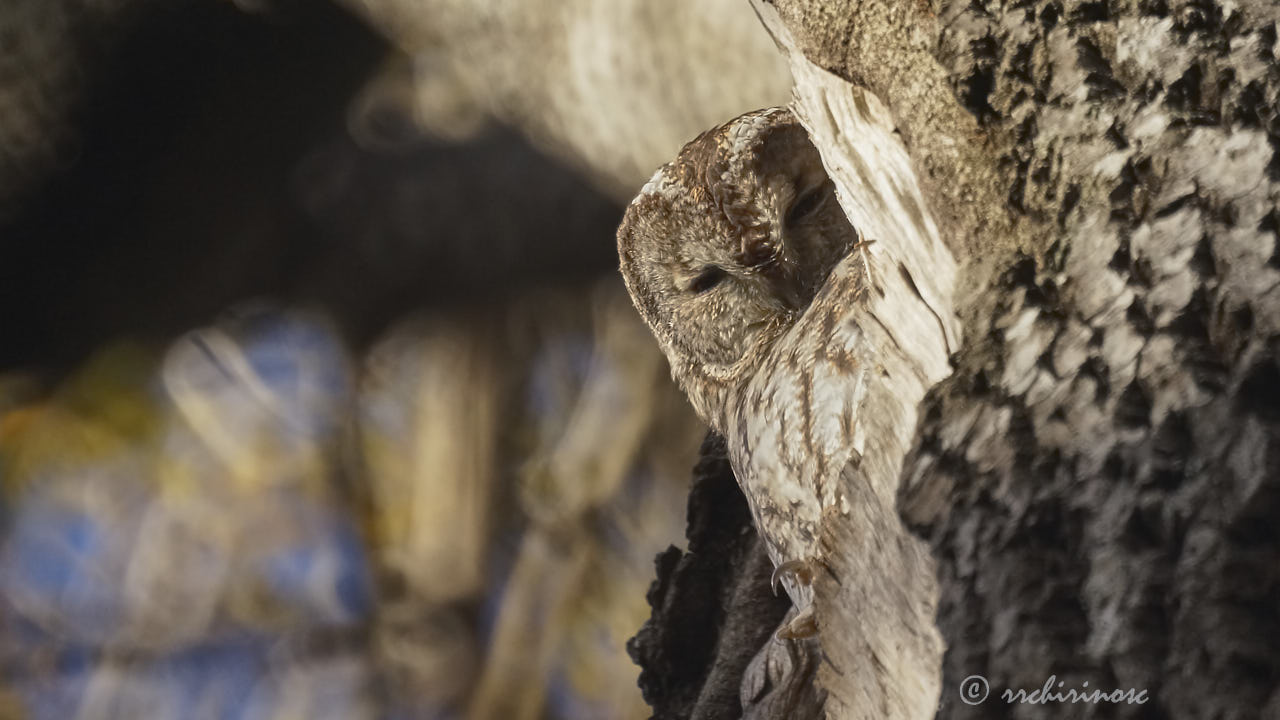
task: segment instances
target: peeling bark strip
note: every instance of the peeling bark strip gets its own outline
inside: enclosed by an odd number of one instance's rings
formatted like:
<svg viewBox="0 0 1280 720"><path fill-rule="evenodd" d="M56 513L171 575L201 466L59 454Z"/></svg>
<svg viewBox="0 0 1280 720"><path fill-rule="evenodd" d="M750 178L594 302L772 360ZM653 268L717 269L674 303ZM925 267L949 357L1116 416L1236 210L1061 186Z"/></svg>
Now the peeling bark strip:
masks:
<svg viewBox="0 0 1280 720"><path fill-rule="evenodd" d="M1280 715L1280 556L1280 410L1280 210L1280 77L1275 54L1280 6L1269 0L1071 0L888 2L777 0L772 4L808 58L884 100L923 179L924 193L961 265L958 308L967 344L955 357L957 372L925 400L918 437L905 469L904 513L927 535L939 562L939 623L947 642L940 716L1253 718ZM1041 687L1051 675L1069 687L1135 688L1153 699L1144 705L1003 704L1002 689ZM959 702L960 679L983 674L993 691L982 706Z"/></svg>
<svg viewBox="0 0 1280 720"><path fill-rule="evenodd" d="M843 321L861 330L855 340L838 346L839 333L808 333L825 344L814 362L814 406L831 414L822 395L854 397L851 406L837 407L830 417L854 422L850 455L836 458L837 476L817 485L833 489L833 498L818 498L821 515L817 556L828 566L812 587L825 663L819 667L818 685L827 691L827 717L930 717L937 705L942 646L933 623L936 588L932 563L898 518L896 502L902 459L910 448L916 423L915 410L927 389L951 372L946 358L959 344L959 328L952 307L956 268L919 190L912 164L887 110L877 97L813 65L796 47L791 34L771 6L759 4L755 7L789 60L796 80L794 109L820 151L847 215L870 246L855 252L854 263L864 263L866 288L849 286L838 268L822 294L846 299ZM823 359L839 350L852 356L846 364L861 368L861 386L855 394L840 373L823 374ZM738 464L745 488L770 471L755 455ZM795 557L800 547L784 547L776 558ZM788 537L788 532L769 532L769 524L762 520L766 538ZM794 332L806 333L804 318Z"/></svg>

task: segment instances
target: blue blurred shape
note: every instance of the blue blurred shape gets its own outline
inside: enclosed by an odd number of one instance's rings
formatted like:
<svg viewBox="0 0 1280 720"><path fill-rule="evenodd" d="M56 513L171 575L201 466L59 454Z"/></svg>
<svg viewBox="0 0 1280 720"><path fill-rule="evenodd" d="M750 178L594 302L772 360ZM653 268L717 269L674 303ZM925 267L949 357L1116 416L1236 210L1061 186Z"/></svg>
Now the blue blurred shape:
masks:
<svg viewBox="0 0 1280 720"><path fill-rule="evenodd" d="M307 621L320 625L346 624L367 620L373 605L371 579L366 553L362 539L349 520L299 498L293 512L309 512L319 516L311 519L314 530L295 544L268 550L263 563L267 584L279 601L305 616Z"/></svg>

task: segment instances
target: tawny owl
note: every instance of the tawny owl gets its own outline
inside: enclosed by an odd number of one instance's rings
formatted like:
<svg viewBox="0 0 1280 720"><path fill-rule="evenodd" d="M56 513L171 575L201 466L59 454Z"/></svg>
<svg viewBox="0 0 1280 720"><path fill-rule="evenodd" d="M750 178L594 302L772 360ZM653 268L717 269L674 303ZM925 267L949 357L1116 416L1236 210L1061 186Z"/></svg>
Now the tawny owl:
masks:
<svg viewBox="0 0 1280 720"><path fill-rule="evenodd" d="M849 572L925 576L907 595L925 599L901 603L897 598L840 600L873 616L910 615L886 624L931 623L928 554L902 527L895 512L896 475L915 420L911 408L927 386L946 374L944 352L930 365L913 357L916 346L945 347L951 330L925 296L933 297L933 280L902 256L937 239L937 230L924 212L900 142L868 103L848 101L848 117L860 117L862 138L842 176L856 197L840 197L817 149L791 110L777 108L748 113L698 137L655 174L628 208L618 234L621 271L634 303L669 360L673 375L701 417L726 439L730 459L776 566L788 573L787 589L804 613L787 632L810 632L813 595L807 585L813 568L830 569L831 517L844 518L842 542L853 532L865 546L841 550L855 560ZM864 238L848 218L857 217L871 229Z"/></svg>
<svg viewBox="0 0 1280 720"><path fill-rule="evenodd" d="M842 305L858 302L865 291L865 266L857 263L858 234L837 201L835 188L806 132L789 110L775 108L749 113L703 134L685 147L676 160L660 169L629 207L618 234L621 271L636 306L670 361L673 374L703 420L727 438L731 461L779 568L806 571L805 560L814 555L822 508L839 502L833 482L822 482L833 462L846 462L855 443L853 422L865 371L842 347L858 340L859 327L837 323ZM828 288L827 279L846 257L848 266ZM825 308L807 313L821 291Z"/></svg>

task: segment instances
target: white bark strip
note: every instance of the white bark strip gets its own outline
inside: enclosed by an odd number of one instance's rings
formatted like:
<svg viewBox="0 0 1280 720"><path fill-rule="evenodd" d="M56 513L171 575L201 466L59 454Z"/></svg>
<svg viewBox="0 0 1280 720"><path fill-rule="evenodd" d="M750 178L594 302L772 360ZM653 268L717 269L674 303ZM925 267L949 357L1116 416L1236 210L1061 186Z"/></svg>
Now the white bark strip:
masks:
<svg viewBox="0 0 1280 720"><path fill-rule="evenodd" d="M798 50L772 6L753 0L753 4L789 59L796 82L794 108L821 153L845 211L867 245L840 263L813 305L828 312L806 314L777 346L801 350L801 361L811 369L808 389L801 378L789 385L762 372L736 400L748 427L725 427L730 454L775 562L811 557L822 565L811 588L787 587L799 607L813 603L824 660L819 669L819 684L829 692L825 709L829 718L932 718L938 704L942 643L934 624L937 591L932 560L923 544L903 527L895 507L902 461L915 432L918 406L926 391L951 373L948 356L959 347L959 325L952 310L956 265L925 205L907 154L881 101L813 65ZM804 424L808 448L783 440L800 436ZM755 447L742 448L741 438L755 438Z"/></svg>

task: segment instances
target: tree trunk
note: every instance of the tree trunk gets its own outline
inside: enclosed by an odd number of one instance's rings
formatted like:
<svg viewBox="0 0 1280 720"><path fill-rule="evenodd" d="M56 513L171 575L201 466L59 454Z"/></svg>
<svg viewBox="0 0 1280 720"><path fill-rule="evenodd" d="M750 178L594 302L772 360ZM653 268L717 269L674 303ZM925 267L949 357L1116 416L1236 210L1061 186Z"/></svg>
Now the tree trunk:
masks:
<svg viewBox="0 0 1280 720"><path fill-rule="evenodd" d="M1280 533L1272 523L1280 514L1280 251L1280 72L1275 55L1280 6L1266 0L1180 0L853 2L849 0L757 0L756 7L785 50L873 93L891 114L958 271L954 308L963 328L963 345L951 358L955 372L925 397L901 477L900 513L933 548L940 594L937 623L948 646L941 670L941 717L1099 717L1248 718L1280 715ZM848 137L817 132L808 124L829 168L839 165ZM798 106L820 89L821 73L796 73ZM749 564L736 565L717 588L734 587L749 576ZM709 655L706 669L682 668L687 678L712 677L722 670ZM843 628L821 627L824 644ZM898 583L901 578L857 578L861 582ZM659 717L695 716L662 710Z"/></svg>

